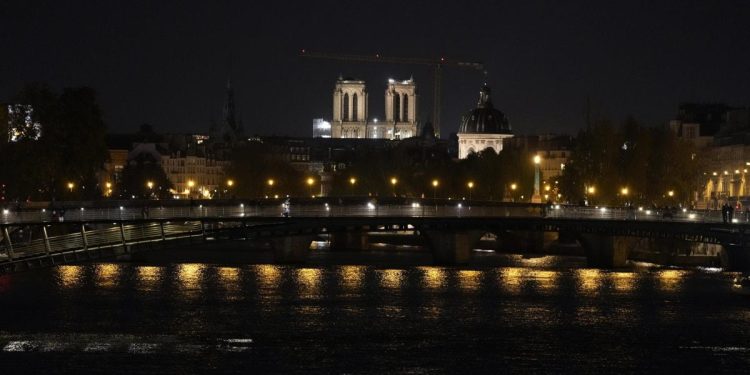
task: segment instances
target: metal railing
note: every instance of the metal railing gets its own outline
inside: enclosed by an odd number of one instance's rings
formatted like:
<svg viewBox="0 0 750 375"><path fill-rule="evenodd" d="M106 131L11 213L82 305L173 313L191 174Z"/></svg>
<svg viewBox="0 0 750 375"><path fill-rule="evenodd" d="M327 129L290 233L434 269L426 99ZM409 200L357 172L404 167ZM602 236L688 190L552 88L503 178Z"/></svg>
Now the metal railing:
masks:
<svg viewBox="0 0 750 375"><path fill-rule="evenodd" d="M416 200L408 204L380 204L373 200L357 204L339 204L331 202L291 204L285 209L283 204L273 205L249 205L244 204L224 205L169 206L84 208L60 210L41 209L35 210L19 210L3 209L0 213L0 224L40 223L73 221L77 222L139 220L137 219L213 218L272 217L289 216L332 217L347 216L368 217L391 216L414 217L473 217L490 216L537 217L541 216L594 219L645 220L676 220L702 222L719 222L723 219L719 211L699 210L639 209L631 208L587 207L563 205L518 204L496 205L471 205L463 201L451 201L427 202ZM735 213L735 221L744 222L749 220L744 213Z"/></svg>

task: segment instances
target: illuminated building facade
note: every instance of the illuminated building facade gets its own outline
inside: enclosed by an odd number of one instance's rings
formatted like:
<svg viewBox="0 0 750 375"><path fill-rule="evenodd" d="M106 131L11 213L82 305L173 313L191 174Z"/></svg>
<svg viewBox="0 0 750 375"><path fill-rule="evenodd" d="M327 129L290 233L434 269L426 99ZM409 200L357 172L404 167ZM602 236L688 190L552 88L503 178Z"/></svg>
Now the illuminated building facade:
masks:
<svg viewBox="0 0 750 375"><path fill-rule="evenodd" d="M486 84L481 89L478 103L476 108L470 111L463 116L457 135L458 139L459 159L464 159L473 153L478 153L490 149L497 153L501 152L503 148L503 140L512 137L511 128L507 118L502 112L494 108L490 98L491 90Z"/></svg>
<svg viewBox="0 0 750 375"><path fill-rule="evenodd" d="M393 140L410 138L418 135L417 97L415 81L411 79L401 81L389 79L385 94L385 121L378 121L378 119L368 119L369 110L368 101L368 95L364 81L351 78L338 78L333 95L333 120L331 124L330 136L334 138L389 139ZM314 134L316 129L314 123Z"/></svg>

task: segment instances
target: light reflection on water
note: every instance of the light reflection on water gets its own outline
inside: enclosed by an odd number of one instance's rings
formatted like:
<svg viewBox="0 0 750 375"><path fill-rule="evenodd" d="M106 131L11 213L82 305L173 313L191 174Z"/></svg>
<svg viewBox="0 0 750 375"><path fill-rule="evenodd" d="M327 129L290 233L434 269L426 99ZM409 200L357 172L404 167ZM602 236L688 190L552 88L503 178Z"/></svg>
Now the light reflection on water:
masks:
<svg viewBox="0 0 750 375"><path fill-rule="evenodd" d="M578 283L577 284L579 293L590 295L595 295L602 282L602 271L595 269L579 269L575 271Z"/></svg>
<svg viewBox="0 0 750 375"><path fill-rule="evenodd" d="M299 294L300 292L300 296L316 296L320 293L320 289L321 277L322 271L317 268L301 268L296 270L296 275L297 283L300 287Z"/></svg>
<svg viewBox="0 0 750 375"><path fill-rule="evenodd" d="M149 290L149 291L157 289L158 285L161 280L163 267L149 266L138 266L136 269L136 274L139 285L143 290Z"/></svg>
<svg viewBox="0 0 750 375"><path fill-rule="evenodd" d="M458 270L458 280L459 286L462 290L467 291L476 291L480 289L482 272L477 270Z"/></svg>
<svg viewBox="0 0 750 375"><path fill-rule="evenodd" d="M332 358L328 363L343 363L367 355L369 365L386 362L395 349L404 353L418 373L446 360L446 353L470 359L484 348L498 348L482 360L490 361L505 356L537 367L540 362L569 360L585 372L597 372L604 362L590 362L591 358L572 353L603 344L608 361L615 361L619 369L647 369L656 357L668 362L674 355L676 366L701 354L676 350L680 347L746 347L750 340L748 302L732 294L726 274L670 269L608 270L547 266L548 259L521 259L512 266L470 268L423 266L385 269L366 265L325 266L247 265L230 267L201 264L146 266L127 264L95 264L80 266L60 266L48 271L5 276L5 286L0 291L0 321L18 322L0 327L0 349L4 347L3 330L17 335L36 331L57 333L103 331L111 336L123 337L122 333L143 332L145 343L153 342L149 336L168 337L170 342L182 340L185 335L197 337L198 344L213 343L218 334L257 338L258 350L249 351L247 359L260 360L267 354L277 363L313 365L318 358ZM29 294L34 296L39 314L27 314ZM65 347L71 353L92 343L73 343ZM326 372L354 372L349 368L336 368ZM721 351L724 360L731 359L734 352ZM175 346L164 345L154 350L166 351ZM703 356L701 361L709 363L716 358ZM631 364L642 354L643 364ZM284 367L282 373L302 369ZM637 345L641 350L627 350ZM531 369L521 366L518 372Z"/></svg>
<svg viewBox="0 0 750 375"><path fill-rule="evenodd" d="M265 265L257 265L253 267L258 279L258 283L264 288L271 289L275 288L278 286L281 275L280 267L275 265L263 264Z"/></svg>
<svg viewBox="0 0 750 375"><path fill-rule="evenodd" d="M381 285L382 287L387 288L395 289L400 288L403 280L404 270L398 269L388 269L384 270L379 270Z"/></svg>
<svg viewBox="0 0 750 375"><path fill-rule="evenodd" d="M445 285L446 279L446 273L444 269L439 267L419 267L419 269L422 273L424 284L427 288L432 289L437 289L441 288Z"/></svg>
<svg viewBox="0 0 750 375"><path fill-rule="evenodd" d="M118 279L120 272L120 264L96 264L95 267L96 282L97 286L104 288L111 288L117 285Z"/></svg>
<svg viewBox="0 0 750 375"><path fill-rule="evenodd" d="M681 288L684 277L689 273L684 270L662 270L657 273L658 280L661 290L668 292L678 292Z"/></svg>
<svg viewBox="0 0 750 375"><path fill-rule="evenodd" d="M347 292L352 293L357 293L361 287L364 278L366 267L362 266L341 266L339 270L339 276L342 286Z"/></svg>
<svg viewBox="0 0 750 375"><path fill-rule="evenodd" d="M187 294L192 294L196 292L200 292L203 286L202 277L206 265L200 264L181 264L177 266L177 280L178 280L180 289Z"/></svg>
<svg viewBox="0 0 750 375"><path fill-rule="evenodd" d="M59 281L62 286L67 289L76 287L81 284L82 280L82 272L83 268L82 266L68 265L65 265L57 267Z"/></svg>

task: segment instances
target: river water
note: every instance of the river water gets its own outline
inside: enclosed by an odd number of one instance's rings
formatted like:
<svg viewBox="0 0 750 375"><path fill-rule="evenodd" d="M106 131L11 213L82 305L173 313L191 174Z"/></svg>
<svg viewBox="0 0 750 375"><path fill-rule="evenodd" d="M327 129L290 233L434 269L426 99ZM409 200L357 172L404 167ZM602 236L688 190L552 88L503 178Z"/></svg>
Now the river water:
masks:
<svg viewBox="0 0 750 375"><path fill-rule="evenodd" d="M99 372L130 374L147 373L248 372L357 373L597 372L747 372L750 368L750 299L731 293L731 274L705 269L692 270L638 267L615 271L588 269L581 258L548 257L527 259L507 255L499 265L478 264L461 268L414 265L387 267L380 265L333 265L322 262L300 266L181 264L149 265L110 263L68 266L0 277L0 373L66 373Z"/></svg>

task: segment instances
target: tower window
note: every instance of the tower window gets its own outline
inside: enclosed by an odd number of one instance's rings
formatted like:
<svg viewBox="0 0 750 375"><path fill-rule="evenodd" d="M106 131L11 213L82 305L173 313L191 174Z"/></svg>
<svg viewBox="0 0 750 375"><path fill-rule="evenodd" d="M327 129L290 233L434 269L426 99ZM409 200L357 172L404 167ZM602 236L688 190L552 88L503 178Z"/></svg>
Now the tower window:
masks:
<svg viewBox="0 0 750 375"><path fill-rule="evenodd" d="M403 121L409 121L409 99L408 94L404 94L403 97Z"/></svg>
<svg viewBox="0 0 750 375"><path fill-rule="evenodd" d="M400 116L401 111L400 110L400 94L396 93L395 93L393 97L393 119L396 123L401 121Z"/></svg>
<svg viewBox="0 0 750 375"><path fill-rule="evenodd" d="M343 121L349 121L349 98L348 93L344 93L343 104Z"/></svg>
<svg viewBox="0 0 750 375"><path fill-rule="evenodd" d="M356 93L354 93L352 99L352 105L353 121L358 121L358 97Z"/></svg>

